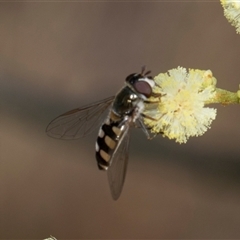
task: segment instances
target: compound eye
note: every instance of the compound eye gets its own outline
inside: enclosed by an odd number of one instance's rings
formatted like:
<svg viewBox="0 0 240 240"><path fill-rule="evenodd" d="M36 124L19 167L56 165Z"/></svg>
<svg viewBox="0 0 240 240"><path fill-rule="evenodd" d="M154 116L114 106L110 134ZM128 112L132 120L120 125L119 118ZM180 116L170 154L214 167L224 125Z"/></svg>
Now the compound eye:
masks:
<svg viewBox="0 0 240 240"><path fill-rule="evenodd" d="M138 93L142 94L147 97L147 98L151 96L152 92L152 89L150 85L145 81L136 81L133 85L134 88Z"/></svg>

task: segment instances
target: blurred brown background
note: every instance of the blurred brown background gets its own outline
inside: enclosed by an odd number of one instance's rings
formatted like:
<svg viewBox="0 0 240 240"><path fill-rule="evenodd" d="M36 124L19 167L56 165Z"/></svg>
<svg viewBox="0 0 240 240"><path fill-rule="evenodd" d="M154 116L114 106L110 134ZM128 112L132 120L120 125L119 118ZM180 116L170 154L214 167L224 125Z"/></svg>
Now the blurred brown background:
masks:
<svg viewBox="0 0 240 240"><path fill-rule="evenodd" d="M239 60L240 52L240 37L223 16L223 10L219 2L88 2L44 2L0 3L0 31L1 127L0 131L1 149L0 181L1 185L0 210L0 239L42 239L52 235L59 239L158 238L240 238L240 110L240 106L217 106L218 114L209 131L200 138L191 138L187 144L180 145L161 136L149 142L140 130L132 130L129 167L124 188L120 198L116 203L111 199L106 173L98 171L94 155L94 149L97 132L85 138L74 141L62 141L49 138L45 133L46 126L53 118L66 111L115 94L121 87L126 76L131 73L140 71L141 66L145 65L152 70L153 76L179 66L188 68L211 69L218 80L218 86L235 92L240 82Z"/></svg>

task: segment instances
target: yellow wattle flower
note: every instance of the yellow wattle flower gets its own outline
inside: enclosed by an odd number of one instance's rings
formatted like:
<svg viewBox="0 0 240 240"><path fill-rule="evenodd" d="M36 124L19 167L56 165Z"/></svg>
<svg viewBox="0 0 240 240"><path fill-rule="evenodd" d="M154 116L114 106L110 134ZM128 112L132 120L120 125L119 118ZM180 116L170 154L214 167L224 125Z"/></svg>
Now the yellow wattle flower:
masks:
<svg viewBox="0 0 240 240"><path fill-rule="evenodd" d="M221 0L221 3L224 9L224 14L225 16L231 24L232 25L236 28L236 31L239 35L240 33L240 1L238 0Z"/></svg>
<svg viewBox="0 0 240 240"><path fill-rule="evenodd" d="M216 116L216 109L207 107L205 107L205 102L210 102L215 98L216 80L212 75L211 70L203 71L190 69L188 73L185 68L180 67L170 70L166 73L162 73L154 78L156 85L153 90L157 97L152 97L150 100L157 103L146 104L146 109L144 113L148 117L144 118L144 123L150 128L152 133L157 134L161 133L162 135L175 140L180 143L186 143L189 137L194 136L199 136L205 133Z"/></svg>

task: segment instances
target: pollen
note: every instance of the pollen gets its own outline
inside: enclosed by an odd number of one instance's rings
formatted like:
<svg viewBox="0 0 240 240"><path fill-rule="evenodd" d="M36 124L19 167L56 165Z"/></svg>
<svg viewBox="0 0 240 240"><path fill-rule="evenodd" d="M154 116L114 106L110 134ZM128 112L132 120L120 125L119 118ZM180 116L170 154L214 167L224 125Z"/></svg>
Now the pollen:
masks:
<svg viewBox="0 0 240 240"><path fill-rule="evenodd" d="M188 73L185 68L179 67L175 69L170 70L166 73L162 73L154 78L156 85L153 89L154 93L158 94L161 97L151 97L150 101L157 102L157 107L151 107L151 103L146 105L144 113L145 114L144 123L150 128L152 133L158 134L160 133L170 139L175 139L176 142L182 143L186 143L189 137L202 135L209 129L212 122L216 116L216 109L207 107L206 108L204 103L214 98L215 94L216 79L213 76L211 70L203 71L190 69Z"/></svg>

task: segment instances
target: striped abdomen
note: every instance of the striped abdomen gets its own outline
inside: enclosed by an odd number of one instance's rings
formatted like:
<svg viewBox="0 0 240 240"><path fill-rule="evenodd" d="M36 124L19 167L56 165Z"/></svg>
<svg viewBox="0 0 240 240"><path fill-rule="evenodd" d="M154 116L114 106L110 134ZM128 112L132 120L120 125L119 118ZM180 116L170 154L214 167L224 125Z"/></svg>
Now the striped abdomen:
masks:
<svg viewBox="0 0 240 240"><path fill-rule="evenodd" d="M99 131L98 137L96 143L96 157L98 164L99 169L103 170L107 170L111 163L111 158L119 143L119 140L121 140L122 133L124 132L124 126L120 123L122 122L120 118L116 121L112 120L110 114L110 116L101 127Z"/></svg>

